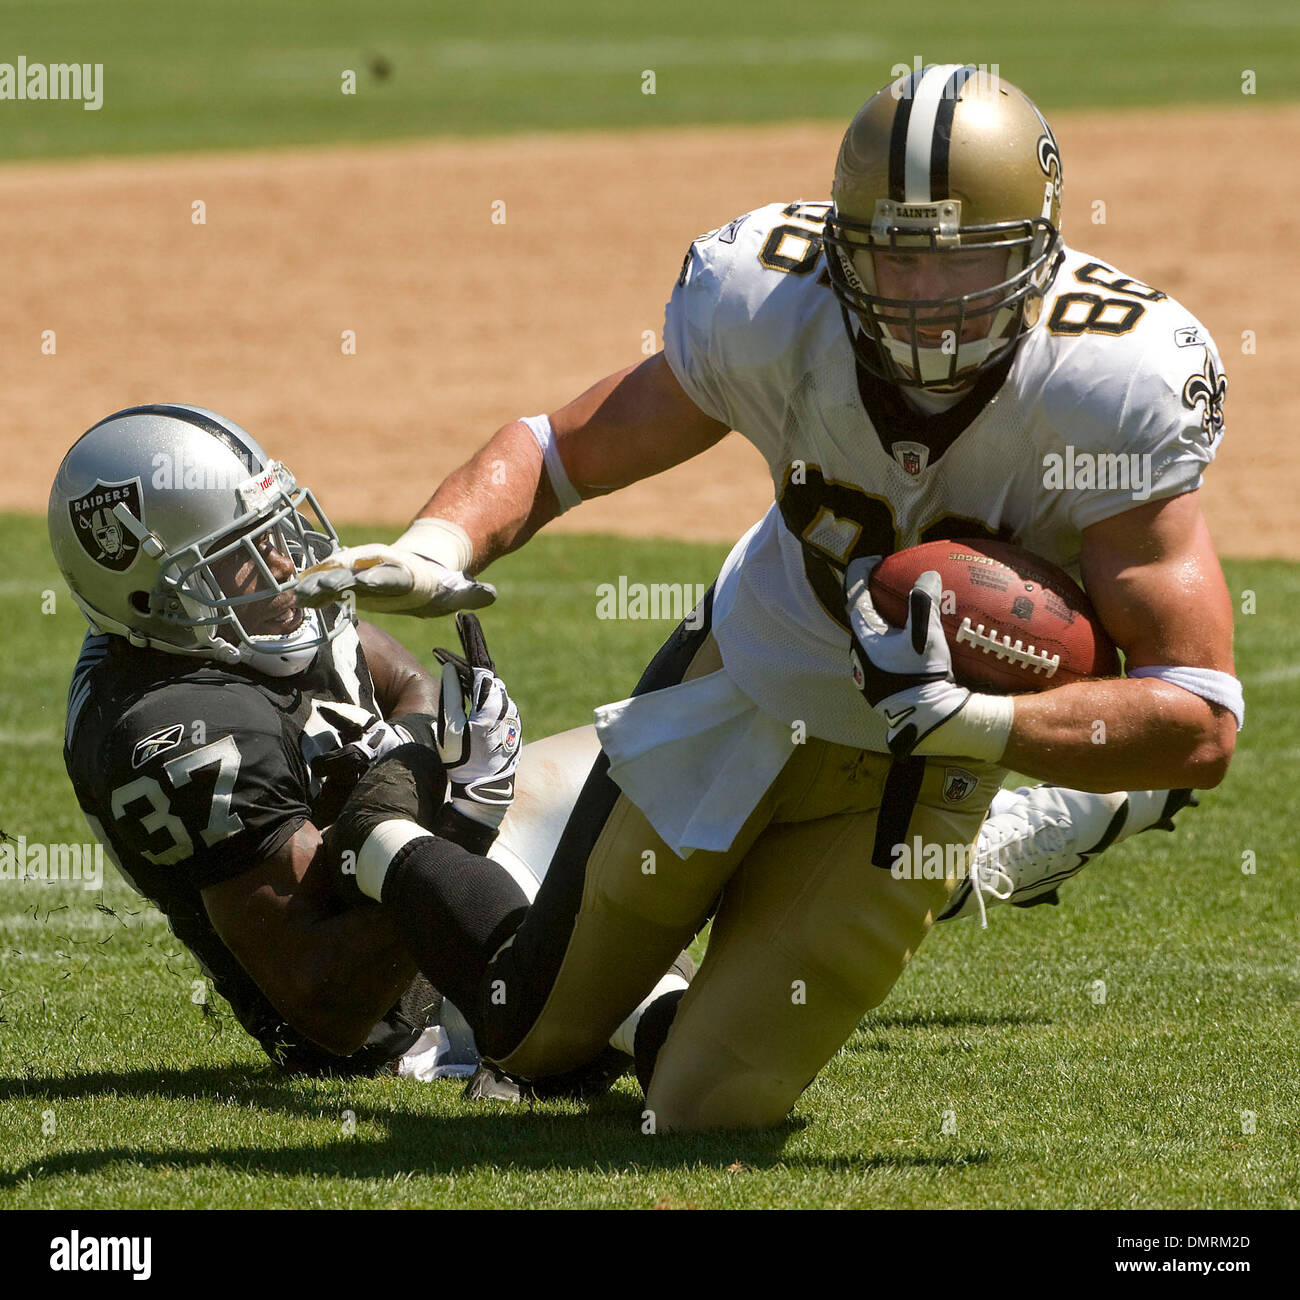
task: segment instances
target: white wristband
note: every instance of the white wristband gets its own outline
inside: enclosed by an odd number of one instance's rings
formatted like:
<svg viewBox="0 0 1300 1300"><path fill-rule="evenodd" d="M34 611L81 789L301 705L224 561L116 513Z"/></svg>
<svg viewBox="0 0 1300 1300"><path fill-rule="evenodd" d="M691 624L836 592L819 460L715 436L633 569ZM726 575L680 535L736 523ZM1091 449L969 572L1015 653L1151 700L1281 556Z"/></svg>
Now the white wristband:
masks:
<svg viewBox="0 0 1300 1300"><path fill-rule="evenodd" d="M1152 666L1129 669L1126 675L1133 678L1152 678L1170 683L1229 710L1235 718L1238 732L1244 727L1244 695L1240 681L1230 674L1202 668L1175 666Z"/></svg>
<svg viewBox="0 0 1300 1300"><path fill-rule="evenodd" d="M1001 761L1010 737L1014 718L1014 699L1010 696L973 693L960 711L917 744L915 753L930 755L951 755L995 764Z"/></svg>
<svg viewBox="0 0 1300 1300"><path fill-rule="evenodd" d="M417 518L393 544L393 548L410 551L456 572L465 573L473 558L473 547L468 535L460 525L448 520L432 517Z"/></svg>
<svg viewBox="0 0 1300 1300"><path fill-rule="evenodd" d="M581 503L582 498L569 479L555 443L548 414L520 418L520 422L530 429L543 454L545 468L562 513Z"/></svg>

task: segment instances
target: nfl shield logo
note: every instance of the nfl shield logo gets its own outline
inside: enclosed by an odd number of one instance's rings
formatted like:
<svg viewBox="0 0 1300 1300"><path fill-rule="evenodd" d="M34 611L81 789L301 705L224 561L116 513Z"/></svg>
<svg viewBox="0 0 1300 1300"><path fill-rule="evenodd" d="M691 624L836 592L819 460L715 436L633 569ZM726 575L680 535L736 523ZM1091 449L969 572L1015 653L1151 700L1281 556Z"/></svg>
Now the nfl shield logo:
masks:
<svg viewBox="0 0 1300 1300"><path fill-rule="evenodd" d="M907 441L897 441L892 444L893 455L905 472L912 476L918 476L925 469L930 455L929 448L923 444Z"/></svg>
<svg viewBox="0 0 1300 1300"><path fill-rule="evenodd" d="M112 510L119 503L123 504L134 518L143 522L140 478L108 484L99 479L89 491L71 500L68 504L73 530L86 553L97 563L116 572L122 572L129 568L139 550L139 542L122 524Z"/></svg>
<svg viewBox="0 0 1300 1300"><path fill-rule="evenodd" d="M942 797L946 803L959 803L968 798L978 786L978 778L968 770L958 767L947 767L945 771Z"/></svg>

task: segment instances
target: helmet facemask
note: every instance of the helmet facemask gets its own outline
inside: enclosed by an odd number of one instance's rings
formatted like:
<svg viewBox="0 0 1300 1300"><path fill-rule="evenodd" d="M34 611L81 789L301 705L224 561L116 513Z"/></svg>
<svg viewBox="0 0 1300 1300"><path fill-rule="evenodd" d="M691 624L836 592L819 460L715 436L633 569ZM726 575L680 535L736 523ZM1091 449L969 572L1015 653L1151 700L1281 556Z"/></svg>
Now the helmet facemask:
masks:
<svg viewBox="0 0 1300 1300"><path fill-rule="evenodd" d="M1010 357L1023 334L1038 322L1042 301L1065 254L1059 233L1062 174L1059 150L1047 121L1021 90L973 65L940 64L919 68L878 91L858 112L844 134L836 164L823 240L830 284L840 304L856 354L865 369L903 388L959 391ZM883 259L916 258L916 273L879 275ZM963 260L985 251L991 258L975 277L961 270Z"/></svg>
<svg viewBox="0 0 1300 1300"><path fill-rule="evenodd" d="M162 403L125 408L87 429L65 455L52 485L47 516L51 549L75 601L96 631L124 637L132 646L241 666L272 676L288 676L308 668L319 648L353 624L346 610L335 606L303 614L294 609L291 590L297 571L334 553L338 537L311 492L234 422L202 407Z"/></svg>
<svg viewBox="0 0 1300 1300"><path fill-rule="evenodd" d="M844 217L833 204L824 231L829 279L848 321L857 354L865 368L891 384L921 389L941 390L961 388L1008 356L1024 330L1036 323L1039 305L1059 263L1061 240L1053 224L1044 217L961 227L961 199L920 205L879 199L871 223ZM877 257L900 259L959 259L974 253L993 254L988 281L964 293L933 297L888 296L880 292ZM933 285L939 278L931 267L917 278Z"/></svg>
<svg viewBox="0 0 1300 1300"><path fill-rule="evenodd" d="M347 621L299 609L291 596L300 569L326 558L338 545L337 535L312 494L280 462L271 462L266 469L235 488L245 512L221 530L201 536L168 557L148 597L149 612L169 627L195 640L195 652L243 664L270 675L287 675L307 667L318 648L339 633ZM292 567L276 576L268 558L277 554Z"/></svg>

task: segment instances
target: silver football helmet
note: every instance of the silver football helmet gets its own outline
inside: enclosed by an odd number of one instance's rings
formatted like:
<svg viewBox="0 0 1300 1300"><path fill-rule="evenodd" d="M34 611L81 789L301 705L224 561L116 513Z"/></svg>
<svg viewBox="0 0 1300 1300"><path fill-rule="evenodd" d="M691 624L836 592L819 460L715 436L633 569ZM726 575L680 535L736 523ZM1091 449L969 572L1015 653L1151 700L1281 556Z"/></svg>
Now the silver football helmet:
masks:
<svg viewBox="0 0 1300 1300"><path fill-rule="evenodd" d="M248 667L275 677L304 671L321 647L351 622L342 609L299 610L291 597L295 572L326 557L339 545L336 533L309 490L235 423L203 408L176 404L133 407L105 418L80 437L62 460L49 498L48 523L52 551L75 600L96 630L126 637L133 645Z"/></svg>

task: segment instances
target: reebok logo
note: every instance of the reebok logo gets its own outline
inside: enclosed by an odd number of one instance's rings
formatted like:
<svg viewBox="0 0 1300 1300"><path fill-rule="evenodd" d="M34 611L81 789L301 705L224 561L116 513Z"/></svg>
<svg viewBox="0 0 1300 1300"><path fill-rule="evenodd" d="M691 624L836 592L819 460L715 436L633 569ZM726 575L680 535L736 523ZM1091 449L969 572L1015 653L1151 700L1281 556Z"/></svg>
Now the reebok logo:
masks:
<svg viewBox="0 0 1300 1300"><path fill-rule="evenodd" d="M136 770L162 753L174 748L180 744L184 735L184 726L180 722L159 730L137 742L133 750L132 768Z"/></svg>
<svg viewBox="0 0 1300 1300"><path fill-rule="evenodd" d="M75 1229L67 1237L58 1236L51 1240L50 1267L52 1271L100 1271L129 1272L134 1280L148 1280L151 1276L151 1237L117 1237L83 1236Z"/></svg>

